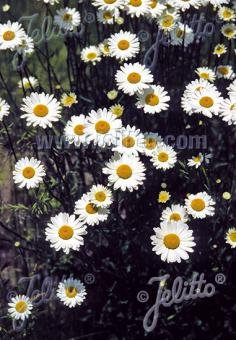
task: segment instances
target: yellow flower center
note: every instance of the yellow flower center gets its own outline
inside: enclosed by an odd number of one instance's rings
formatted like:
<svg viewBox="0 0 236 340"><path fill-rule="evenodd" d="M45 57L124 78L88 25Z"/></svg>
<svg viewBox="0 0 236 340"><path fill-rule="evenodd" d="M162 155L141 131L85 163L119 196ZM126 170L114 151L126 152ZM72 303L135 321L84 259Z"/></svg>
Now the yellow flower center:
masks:
<svg viewBox="0 0 236 340"><path fill-rule="evenodd" d="M165 236L163 240L164 244L167 247L165 248L171 249L175 249L179 247L180 243L180 239L178 235L174 234L169 234Z"/></svg>
<svg viewBox="0 0 236 340"><path fill-rule="evenodd" d="M65 289L65 293L68 298L74 298L77 294L78 293L75 287L71 286L70 286Z"/></svg>
<svg viewBox="0 0 236 340"><path fill-rule="evenodd" d="M202 107L209 108L213 106L214 104L214 102L212 98L207 96L205 96L201 98L199 102L199 103Z"/></svg>
<svg viewBox="0 0 236 340"><path fill-rule="evenodd" d="M152 9L156 8L158 1L156 0L151 0L150 5L149 5Z"/></svg>
<svg viewBox="0 0 236 340"><path fill-rule="evenodd" d="M3 36L3 40L8 41L10 41L14 39L15 37L15 33L12 31L8 31L4 32Z"/></svg>
<svg viewBox="0 0 236 340"><path fill-rule="evenodd" d="M203 72L201 73L200 73L199 77L200 75L200 78L207 80L209 80L209 73Z"/></svg>
<svg viewBox="0 0 236 340"><path fill-rule="evenodd" d="M157 147L157 142L155 138L152 138L150 137L146 139L145 142L145 146L148 150L152 150L155 149L156 145Z"/></svg>
<svg viewBox="0 0 236 340"><path fill-rule="evenodd" d="M233 231L229 233L229 237L232 242L236 242L236 231Z"/></svg>
<svg viewBox="0 0 236 340"><path fill-rule="evenodd" d="M18 301L15 306L16 311L19 313L24 313L27 309L27 303L24 301Z"/></svg>
<svg viewBox="0 0 236 340"><path fill-rule="evenodd" d="M28 82L24 82L23 87L25 88L23 89L27 89L26 90L31 88L31 84Z"/></svg>
<svg viewBox="0 0 236 340"><path fill-rule="evenodd" d="M59 237L64 240L68 240L72 238L74 234L74 232L73 228L67 225L64 225L59 228L58 233Z"/></svg>
<svg viewBox="0 0 236 340"><path fill-rule="evenodd" d="M132 84L136 84L140 82L141 80L141 75L139 73L133 72L129 74L127 80Z"/></svg>
<svg viewBox="0 0 236 340"><path fill-rule="evenodd" d="M112 13L108 11L107 11L103 13L103 17L105 20L109 20L113 18Z"/></svg>
<svg viewBox="0 0 236 340"><path fill-rule="evenodd" d="M193 199L191 203L191 206L193 210L197 211L201 211L205 209L205 203L203 199L197 198L195 199Z"/></svg>
<svg viewBox="0 0 236 340"><path fill-rule="evenodd" d="M116 105L118 106L113 106L111 110L114 115L118 117L121 117L123 113L124 110L122 106L120 106Z"/></svg>
<svg viewBox="0 0 236 340"><path fill-rule="evenodd" d="M105 0L103 1L107 4L112 4L116 2L116 0Z"/></svg>
<svg viewBox="0 0 236 340"><path fill-rule="evenodd" d="M193 156L193 160L195 163L199 163L201 160L201 156L195 156L194 158Z"/></svg>
<svg viewBox="0 0 236 340"><path fill-rule="evenodd" d="M220 47L216 47L215 52L219 54L222 54L224 52L224 48Z"/></svg>
<svg viewBox="0 0 236 340"><path fill-rule="evenodd" d="M159 97L157 95L153 94L148 94L145 99L146 104L151 106L155 106L159 104Z"/></svg>
<svg viewBox="0 0 236 340"><path fill-rule="evenodd" d="M121 50L127 50L130 46L130 45L129 41L125 40L120 40L118 44L118 48Z"/></svg>
<svg viewBox="0 0 236 340"><path fill-rule="evenodd" d="M232 11L228 10L230 9L225 9L223 13L223 17L227 19L231 18L233 15Z"/></svg>
<svg viewBox="0 0 236 340"><path fill-rule="evenodd" d="M158 159L160 162L164 162L168 161L169 157L169 155L165 152L160 152L158 155Z"/></svg>
<svg viewBox="0 0 236 340"><path fill-rule="evenodd" d="M111 52L110 51L109 46L108 44L104 44L103 47L103 51L107 53Z"/></svg>
<svg viewBox="0 0 236 340"><path fill-rule="evenodd" d="M95 126L95 129L97 133L104 134L108 133L110 129L110 125L107 121L101 120L97 122Z"/></svg>
<svg viewBox="0 0 236 340"><path fill-rule="evenodd" d="M43 117L47 116L47 115L49 112L48 107L46 105L42 104L39 104L35 106L33 110L34 114L38 117Z"/></svg>
<svg viewBox="0 0 236 340"><path fill-rule="evenodd" d="M84 135L84 130L85 126L81 124L79 124L74 127L74 132L75 134L80 136L83 135Z"/></svg>
<svg viewBox="0 0 236 340"><path fill-rule="evenodd" d="M168 14L164 16L162 20L162 23L163 27L167 28L172 26L174 21L173 17L170 15Z"/></svg>
<svg viewBox="0 0 236 340"><path fill-rule="evenodd" d="M178 28L176 31L176 37L178 38L182 38L184 35L184 31Z"/></svg>
<svg viewBox="0 0 236 340"><path fill-rule="evenodd" d="M89 214L93 214L97 213L98 209L92 204L90 203L86 205L86 209L85 207L87 213Z"/></svg>
<svg viewBox="0 0 236 340"><path fill-rule="evenodd" d="M128 136L124 138L123 137L122 144L123 146L127 148L130 148L134 146L135 144L135 139L133 137L129 136Z"/></svg>
<svg viewBox="0 0 236 340"><path fill-rule="evenodd" d="M129 5L136 7L138 7L142 5L142 0L130 0L129 3Z"/></svg>
<svg viewBox="0 0 236 340"><path fill-rule="evenodd" d="M64 106L69 106L69 107L73 105L75 102L76 104L76 100L75 96L71 96L69 95L65 97L62 101L62 102Z"/></svg>
<svg viewBox="0 0 236 340"><path fill-rule="evenodd" d="M170 216L170 220L173 221L171 220L176 221L180 221L181 219L181 217L179 213L172 213Z"/></svg>
<svg viewBox="0 0 236 340"><path fill-rule="evenodd" d="M218 67L218 72L223 75L227 75L229 73L229 69L227 67L221 66L223 67Z"/></svg>
<svg viewBox="0 0 236 340"><path fill-rule="evenodd" d="M106 198L106 194L102 191L98 191L100 192L96 192L95 197L96 200L100 202L104 202Z"/></svg>
<svg viewBox="0 0 236 340"><path fill-rule="evenodd" d="M72 21L72 15L68 13L65 13L63 17L63 21L68 22Z"/></svg>
<svg viewBox="0 0 236 340"><path fill-rule="evenodd" d="M236 110L236 103L235 103L230 106L230 110Z"/></svg>
<svg viewBox="0 0 236 340"><path fill-rule="evenodd" d="M120 165L117 169L116 172L118 176L119 177L123 179L127 179L131 177L132 175L132 170L130 166L125 164L122 164L124 165Z"/></svg>
<svg viewBox="0 0 236 340"><path fill-rule="evenodd" d="M234 34L234 30L231 28L225 28L223 32L224 32L225 36L230 37L232 37Z"/></svg>
<svg viewBox="0 0 236 340"><path fill-rule="evenodd" d="M91 52L87 54L87 59L90 60L94 60L97 56L98 55L94 52Z"/></svg>
<svg viewBox="0 0 236 340"><path fill-rule="evenodd" d="M30 179L34 177L35 175L35 170L34 168L29 166L30 167L25 167L23 170L23 174L22 172L24 178Z"/></svg>
<svg viewBox="0 0 236 340"><path fill-rule="evenodd" d="M162 191L159 193L158 202L161 203L165 203L169 200L170 196L168 192L166 191Z"/></svg>

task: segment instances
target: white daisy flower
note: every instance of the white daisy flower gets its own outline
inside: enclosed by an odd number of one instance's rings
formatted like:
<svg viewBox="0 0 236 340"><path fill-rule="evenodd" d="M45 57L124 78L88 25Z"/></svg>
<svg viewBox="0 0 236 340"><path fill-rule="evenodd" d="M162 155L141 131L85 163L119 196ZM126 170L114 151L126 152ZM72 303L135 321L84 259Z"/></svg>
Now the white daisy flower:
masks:
<svg viewBox="0 0 236 340"><path fill-rule="evenodd" d="M74 29L75 28L80 25L81 21L81 17L79 12L74 8L64 7L66 8L62 8L56 11L56 14L54 18L54 24L59 26L59 28L68 31L73 31Z"/></svg>
<svg viewBox="0 0 236 340"><path fill-rule="evenodd" d="M225 240L226 238L226 243L231 245L232 248L236 248L236 228L231 228L227 231L226 235Z"/></svg>
<svg viewBox="0 0 236 340"><path fill-rule="evenodd" d="M99 48L103 56L108 57L110 56L110 50L107 40L104 40L103 42L99 44Z"/></svg>
<svg viewBox="0 0 236 340"><path fill-rule="evenodd" d="M134 156L130 156L125 154L121 155L115 153L108 163L105 164L105 168L103 168L103 173L108 175L109 184L114 186L114 190L120 189L123 191L128 190L132 192L134 190L138 190L138 186L142 185L145 179L145 169L144 164L140 161L138 157Z"/></svg>
<svg viewBox="0 0 236 340"><path fill-rule="evenodd" d="M144 136L144 153L147 157L148 156L152 157L153 154L157 148L159 144L165 143L164 142L163 138L156 133L146 133Z"/></svg>
<svg viewBox="0 0 236 340"><path fill-rule="evenodd" d="M171 41L171 45L182 46L184 42L184 44L185 48L186 47L194 41L194 33L192 29L188 25L180 23L178 23L176 27L170 32Z"/></svg>
<svg viewBox="0 0 236 340"><path fill-rule="evenodd" d="M84 246L84 242L83 235L87 235L86 226L82 225L78 218L76 219L75 215L70 215L66 213L59 213L59 214L51 218L51 223L48 223L48 226L45 231L46 235L46 240L51 243L50 247L55 249L56 251L63 250L65 254L69 254L70 250L78 251L83 244Z"/></svg>
<svg viewBox="0 0 236 340"><path fill-rule="evenodd" d="M130 127L129 125L126 127L122 128L120 134L118 134L116 143L112 150L115 152L116 151L121 154L134 155L138 156L139 151L141 153L143 152L144 144L144 137L140 130L135 127L136 126Z"/></svg>
<svg viewBox="0 0 236 340"><path fill-rule="evenodd" d="M108 40L109 49L110 49L111 56L117 58L115 59L127 60L134 57L139 53L140 45L138 38L135 34L131 33L130 32L121 30L119 33L116 33L112 35L111 36Z"/></svg>
<svg viewBox="0 0 236 340"><path fill-rule="evenodd" d="M149 7L149 13L148 13L151 17L151 18L155 19L155 18L159 17L166 8L166 6L159 1L155 0L151 0L148 7Z"/></svg>
<svg viewBox="0 0 236 340"><path fill-rule="evenodd" d="M10 107L5 100L0 97L0 121L2 121L4 116L8 116L10 112Z"/></svg>
<svg viewBox="0 0 236 340"><path fill-rule="evenodd" d="M81 51L81 59L86 63L92 63L94 65L98 62L102 61L101 60L101 53L98 47L94 46L90 46L85 48Z"/></svg>
<svg viewBox="0 0 236 340"><path fill-rule="evenodd" d="M217 44L214 48L213 54L216 55L218 56L216 57L219 57L227 52L227 47L223 44Z"/></svg>
<svg viewBox="0 0 236 340"><path fill-rule="evenodd" d="M187 85L184 93L182 98L181 99L181 105L183 109L187 114L192 115L194 112L192 104L192 97L196 94L194 93L198 93L202 90L205 90L206 92L212 90L217 90L215 86L206 80L200 78L194 81Z"/></svg>
<svg viewBox="0 0 236 340"><path fill-rule="evenodd" d="M236 96L228 99L223 99L223 100L220 107L220 116L221 116L224 122L225 120L228 124L229 125L236 125Z"/></svg>
<svg viewBox="0 0 236 340"><path fill-rule="evenodd" d="M201 165L204 160L204 157L202 153L200 153L196 156L194 156L190 159L188 159L188 166L197 168Z"/></svg>
<svg viewBox="0 0 236 340"><path fill-rule="evenodd" d="M132 16L130 17L135 17L135 16L139 18L141 16L143 16L149 14L150 10L150 6L151 2L150 0L129 0L127 5L125 8L126 11L128 15Z"/></svg>
<svg viewBox="0 0 236 340"><path fill-rule="evenodd" d="M34 127L39 126L44 129L48 127L52 127L52 122L58 121L61 117L60 113L62 109L59 102L55 99L53 95L42 93L38 93L34 92L30 94L31 95L23 99L24 104L21 106L21 110L26 113L20 116L22 118L26 118L27 126L33 125Z"/></svg>
<svg viewBox="0 0 236 340"><path fill-rule="evenodd" d="M195 73L197 73L199 77L199 78L212 82L216 81L215 80L216 76L214 71L207 67L200 67L196 69Z"/></svg>
<svg viewBox="0 0 236 340"><path fill-rule="evenodd" d="M13 22L12 24L9 20L6 24L0 24L0 50L4 50L9 49L13 50L20 45L22 41L25 37L25 32L21 25L17 22Z"/></svg>
<svg viewBox="0 0 236 340"><path fill-rule="evenodd" d="M120 13L118 9L114 9L112 10L98 10L97 17L98 18L98 22L101 22L103 24L107 24L111 25L115 23L115 20L119 18L119 13Z"/></svg>
<svg viewBox="0 0 236 340"><path fill-rule="evenodd" d="M216 74L218 78L231 79L235 78L235 74L231 65L219 65L216 70Z"/></svg>
<svg viewBox="0 0 236 340"><path fill-rule="evenodd" d="M87 122L86 117L82 114L78 115L80 116L72 116L70 120L67 123L64 130L65 139L71 144L74 142L75 146L79 146L82 144L86 144L87 142L86 126Z"/></svg>
<svg viewBox="0 0 236 340"><path fill-rule="evenodd" d="M164 144L159 144L155 150L154 151L152 155L151 161L156 169L160 169L165 170L172 168L173 168L177 160L176 153L172 147L163 143Z"/></svg>
<svg viewBox="0 0 236 340"><path fill-rule="evenodd" d="M28 297L24 295L18 295L15 297L11 298L10 302L8 304L8 312L13 320L21 320L23 321L28 318L31 313L32 309L33 309L33 305L29 297Z"/></svg>
<svg viewBox="0 0 236 340"><path fill-rule="evenodd" d="M25 34L25 35L22 39L20 44L16 47L18 53L24 55L32 54L34 50L34 42L32 38Z"/></svg>
<svg viewBox="0 0 236 340"><path fill-rule="evenodd" d="M124 7L128 2L128 0L92 0L92 4L102 10L108 10L123 9Z"/></svg>
<svg viewBox="0 0 236 340"><path fill-rule="evenodd" d="M124 92L125 93L130 95L134 95L135 93L140 92L144 89L149 87L149 85L148 84L153 82L153 77L149 70L145 66L138 63L130 64L125 63L124 66L121 66L121 69L117 71L116 76L115 76L118 88Z"/></svg>
<svg viewBox="0 0 236 340"><path fill-rule="evenodd" d="M158 255L161 255L161 260L169 263L176 262L180 263L182 259L186 261L189 257L188 253L193 251L193 247L197 244L195 244L193 235L193 231L188 228L187 224L180 221L176 222L175 220L170 222L162 222L159 229L154 227L155 235L151 236L152 244L154 246L152 250Z"/></svg>
<svg viewBox="0 0 236 340"><path fill-rule="evenodd" d="M207 216L213 216L215 212L215 206L214 208L215 203L213 199L205 192L200 192L196 194L190 194L186 200L185 198L185 206L187 210L188 214L192 215L194 219L195 218L204 218Z"/></svg>
<svg viewBox="0 0 236 340"><path fill-rule="evenodd" d="M176 12L164 11L160 17L158 18L157 19L157 23L160 28L161 29L165 32L169 32L173 30L176 26L179 19L179 14Z"/></svg>
<svg viewBox="0 0 236 340"><path fill-rule="evenodd" d="M197 79L189 83L186 87L185 93L191 97L193 93L196 93L200 91L200 90L204 90L209 91L207 90L215 89L216 91L216 87L208 81L204 79L200 78L201 79Z"/></svg>
<svg viewBox="0 0 236 340"><path fill-rule="evenodd" d="M234 9L232 9L228 7L224 6L223 6L219 8L218 13L219 18L224 21L234 21L236 17L236 13L235 13Z"/></svg>
<svg viewBox="0 0 236 340"><path fill-rule="evenodd" d="M112 194L111 190L106 187L102 185L93 185L90 191L91 201L96 207L99 207L104 208L109 207L112 203L113 201Z"/></svg>
<svg viewBox="0 0 236 340"><path fill-rule="evenodd" d="M75 214L79 216L79 219L81 222L91 226L97 225L101 222L107 220L108 216L108 211L106 208L102 208L97 206L92 202L91 195L89 194L84 194L75 204Z"/></svg>
<svg viewBox="0 0 236 340"><path fill-rule="evenodd" d="M228 40L235 39L236 35L236 25L232 23L228 23L228 24L223 25L221 29L221 32Z"/></svg>
<svg viewBox="0 0 236 340"><path fill-rule="evenodd" d="M61 97L61 103L64 107L68 107L69 108L73 105L78 103L77 97L75 93L73 92L69 92L71 93L63 93L63 95Z"/></svg>
<svg viewBox="0 0 236 340"><path fill-rule="evenodd" d="M176 222L180 221L183 222L187 222L188 220L188 216L185 207L179 204L172 204L171 207L168 207L162 211L161 220L167 222L172 221L176 221Z"/></svg>
<svg viewBox="0 0 236 340"><path fill-rule="evenodd" d="M154 114L168 109L169 108L169 104L167 103L171 100L164 88L158 85L153 85L148 88L143 90L143 92L139 93L138 96L136 106L139 108L143 108L144 112L147 113Z"/></svg>
<svg viewBox="0 0 236 340"><path fill-rule="evenodd" d="M21 158L15 165L15 167L13 173L13 179L14 181L18 186L20 188L26 187L28 189L38 187L41 182L42 184L44 176L46 175L44 166L42 165L40 161L32 157L31 158L25 157L26 158Z"/></svg>
<svg viewBox="0 0 236 340"><path fill-rule="evenodd" d="M81 305L82 303L85 299L87 294L86 289L83 283L79 280L75 279L71 277L71 278L66 279L62 282L59 283L56 294L60 301L65 305L69 307L69 308L73 308L77 306L77 305Z"/></svg>
<svg viewBox="0 0 236 340"><path fill-rule="evenodd" d="M122 124L121 120L115 117L111 112L104 108L97 111L92 110L89 114L87 118L86 128L87 138L88 142L93 141L94 144L101 147L105 147L114 143L115 143L117 135L120 131Z"/></svg>
<svg viewBox="0 0 236 340"><path fill-rule="evenodd" d="M220 94L217 90L214 89L208 90L203 89L205 90L196 91L192 96L190 104L192 107L193 112L198 113L200 113L207 117L211 118L213 114L214 115L218 115L219 113L220 105L222 101L222 97L221 99Z"/></svg>
<svg viewBox="0 0 236 340"><path fill-rule="evenodd" d="M18 83L18 87L20 88L24 88L24 90L35 89L39 86L39 82L38 81L35 77L31 76L27 77L23 77Z"/></svg>
<svg viewBox="0 0 236 340"><path fill-rule="evenodd" d="M185 11L191 7L191 6L197 8L201 5L200 0L169 0L169 4L176 8L184 12Z"/></svg>

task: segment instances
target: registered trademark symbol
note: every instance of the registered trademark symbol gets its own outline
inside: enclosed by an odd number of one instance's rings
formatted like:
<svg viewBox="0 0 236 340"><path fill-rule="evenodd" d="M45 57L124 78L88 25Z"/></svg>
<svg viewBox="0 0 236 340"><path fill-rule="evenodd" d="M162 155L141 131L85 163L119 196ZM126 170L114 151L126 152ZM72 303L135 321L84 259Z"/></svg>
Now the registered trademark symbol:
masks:
<svg viewBox="0 0 236 340"><path fill-rule="evenodd" d="M215 275L215 282L218 284L224 284L226 280L226 277L223 273L219 273Z"/></svg>

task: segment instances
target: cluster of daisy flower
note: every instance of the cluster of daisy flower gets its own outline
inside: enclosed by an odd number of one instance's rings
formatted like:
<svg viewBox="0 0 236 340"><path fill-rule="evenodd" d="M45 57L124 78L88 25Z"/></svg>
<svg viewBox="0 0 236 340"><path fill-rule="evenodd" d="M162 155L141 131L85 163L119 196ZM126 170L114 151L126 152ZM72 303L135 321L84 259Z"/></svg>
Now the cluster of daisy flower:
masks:
<svg viewBox="0 0 236 340"><path fill-rule="evenodd" d="M194 81L187 85L181 100L182 108L189 116L195 113L204 115L205 116L211 118L214 116L218 116L228 123L228 125L236 124L236 107L235 103L236 83L234 80L227 88L228 91L227 98L223 98L220 92L218 91L216 86L210 83L215 80L215 74L211 69L207 68L199 68L197 72L200 78ZM230 65L227 72L233 74ZM223 66L219 66L218 69L221 67L223 68ZM225 65L224 67L226 70L227 68Z"/></svg>
<svg viewBox="0 0 236 340"><path fill-rule="evenodd" d="M86 289L84 285L80 280L72 278L65 279L59 283L57 289L56 293L56 297L66 306L70 308L73 308L77 306L82 304L87 294ZM8 307L8 311L10 316L14 319L23 321L29 318L29 316L33 313L34 309L34 303L38 297L42 298L42 296L35 296L31 298L25 295L16 295L9 300Z"/></svg>
<svg viewBox="0 0 236 340"><path fill-rule="evenodd" d="M153 250L157 255L161 255L161 260L169 262L181 262L181 259L187 260L189 257L188 252L193 252L193 247L197 244L194 242L193 231L189 229L187 223L190 217L203 219L209 216L213 216L215 212L215 208L214 207L215 203L211 196L205 192L200 192L196 194L190 194L185 200L185 205L173 204L162 211L160 227L154 229L155 235L151 236L152 244L154 245Z"/></svg>
<svg viewBox="0 0 236 340"><path fill-rule="evenodd" d="M9 20L8 22L4 24L0 24L0 50L8 50L15 51L19 54L22 55L26 55L31 54L34 50L34 43L32 38L26 34L25 30L23 29L22 25L17 22L15 22L11 23Z"/></svg>

